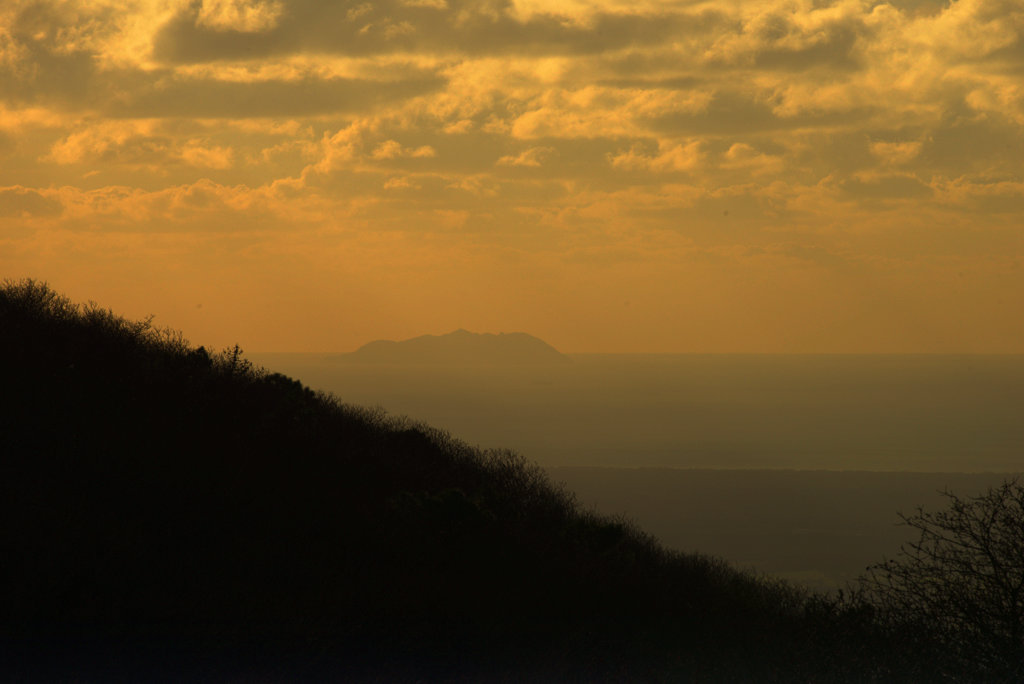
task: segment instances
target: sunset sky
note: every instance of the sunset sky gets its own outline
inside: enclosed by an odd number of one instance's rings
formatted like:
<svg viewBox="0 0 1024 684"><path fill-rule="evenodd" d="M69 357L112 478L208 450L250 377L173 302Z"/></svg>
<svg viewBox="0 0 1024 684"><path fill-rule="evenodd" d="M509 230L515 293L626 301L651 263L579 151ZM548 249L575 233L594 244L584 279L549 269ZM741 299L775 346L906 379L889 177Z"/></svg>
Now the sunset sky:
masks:
<svg viewBox="0 0 1024 684"><path fill-rule="evenodd" d="M319 0L4 0L0 5L0 278L34 277L79 301L94 300L132 318L150 314L196 343L261 351L348 351L372 339L444 333L459 327L481 332L526 331L566 352L1024 352L1024 5L1018 0L741 0L688 1L405 0L334 2Z"/></svg>

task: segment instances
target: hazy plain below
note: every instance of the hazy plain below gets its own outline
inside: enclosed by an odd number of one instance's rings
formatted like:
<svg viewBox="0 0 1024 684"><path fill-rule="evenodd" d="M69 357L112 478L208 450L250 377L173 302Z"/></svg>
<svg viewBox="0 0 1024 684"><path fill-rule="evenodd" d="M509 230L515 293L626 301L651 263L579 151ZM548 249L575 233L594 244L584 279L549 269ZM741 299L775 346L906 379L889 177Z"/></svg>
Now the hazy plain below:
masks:
<svg viewBox="0 0 1024 684"><path fill-rule="evenodd" d="M461 440L485 448L511 448L541 465L588 504L604 512L625 515L672 547L716 554L742 565L821 587L836 586L874 562L894 554L909 532L898 525L897 511L941 507L943 487L969 496L1024 468L1024 355L569 355L570 363L508 366L354 363L342 354L250 354L254 362L335 394L347 403L375 406L449 431Z"/></svg>

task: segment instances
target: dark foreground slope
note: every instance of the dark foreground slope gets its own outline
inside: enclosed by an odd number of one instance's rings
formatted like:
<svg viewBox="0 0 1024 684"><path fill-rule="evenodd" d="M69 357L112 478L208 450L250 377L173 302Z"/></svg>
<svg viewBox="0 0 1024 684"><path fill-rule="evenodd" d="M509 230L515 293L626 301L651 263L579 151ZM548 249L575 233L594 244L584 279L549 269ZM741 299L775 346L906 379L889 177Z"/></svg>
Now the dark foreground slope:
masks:
<svg viewBox="0 0 1024 684"><path fill-rule="evenodd" d="M318 394L283 376L252 369L235 350L212 356L175 336L92 307L79 308L38 283L22 282L0 288L0 376L4 384L0 421L0 649L0 672L13 681L436 681L803 681L925 680L928 675L906 650L888 646L863 615L744 575L708 558L671 554L628 525L582 512L538 471L510 453L481 453L429 428L403 425Z"/></svg>

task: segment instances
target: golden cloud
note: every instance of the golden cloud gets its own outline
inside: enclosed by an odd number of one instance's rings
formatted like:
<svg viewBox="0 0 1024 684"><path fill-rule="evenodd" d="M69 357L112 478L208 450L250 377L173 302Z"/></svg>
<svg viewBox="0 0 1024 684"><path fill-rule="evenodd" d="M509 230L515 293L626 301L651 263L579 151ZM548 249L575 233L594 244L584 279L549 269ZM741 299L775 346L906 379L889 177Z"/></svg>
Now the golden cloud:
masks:
<svg viewBox="0 0 1024 684"><path fill-rule="evenodd" d="M329 281L328 251L349 264L337 243L343 240L384 272L385 242L418 272L413 251L394 246L408 239L432 259L450 259L478 279L514 264L553 283L567 267L596 293L643 289L645 267L673 293L679 281L764 302L757 286L744 289L723 275L750 272L804 302L783 307L790 318L824 310L825 300L799 294L809 283L837 300L863 273L910 273L898 287L942 290L936 254L981 272L1000 255L1024 253L1018 227L1024 192L1024 14L1013 0L884 3L871 0L775 0L712 2L392 0L340 3L311 0L11 0L0 7L0 230L6 252L44 264L43 250L83 255L110 243L142 250L143 239L104 237L125 234L186 236L309 261ZM210 265L178 239L174 258ZM402 299L385 276L375 276L386 298ZM583 293L559 301L597 308ZM1021 285L1000 260L1004 282Z"/></svg>

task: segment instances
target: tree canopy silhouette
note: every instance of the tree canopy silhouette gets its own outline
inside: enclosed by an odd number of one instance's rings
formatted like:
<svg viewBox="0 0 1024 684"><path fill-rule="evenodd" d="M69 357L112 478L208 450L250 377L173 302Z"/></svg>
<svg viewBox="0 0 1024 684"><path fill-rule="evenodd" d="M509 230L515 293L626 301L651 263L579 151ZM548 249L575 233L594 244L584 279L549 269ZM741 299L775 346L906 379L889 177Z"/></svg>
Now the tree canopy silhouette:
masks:
<svg viewBox="0 0 1024 684"><path fill-rule="evenodd" d="M919 509L911 515L900 515L904 523L919 532L919 539L904 546L897 557L871 567L862 581L868 597L889 619L905 625L909 619L940 644L943 657L975 670L982 679L992 681L1024 681L1024 486L1016 477L976 497L960 497L946 490L949 505L946 510L930 512Z"/></svg>

